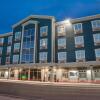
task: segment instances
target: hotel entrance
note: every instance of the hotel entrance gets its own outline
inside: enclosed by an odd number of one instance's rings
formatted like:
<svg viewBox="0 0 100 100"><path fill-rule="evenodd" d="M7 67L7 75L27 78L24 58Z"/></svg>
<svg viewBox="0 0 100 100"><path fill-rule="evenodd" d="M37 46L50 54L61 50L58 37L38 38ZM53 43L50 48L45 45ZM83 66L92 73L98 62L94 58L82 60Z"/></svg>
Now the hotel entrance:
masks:
<svg viewBox="0 0 100 100"><path fill-rule="evenodd" d="M19 71L19 80L27 80L40 81L41 79L41 70L39 69L23 69Z"/></svg>

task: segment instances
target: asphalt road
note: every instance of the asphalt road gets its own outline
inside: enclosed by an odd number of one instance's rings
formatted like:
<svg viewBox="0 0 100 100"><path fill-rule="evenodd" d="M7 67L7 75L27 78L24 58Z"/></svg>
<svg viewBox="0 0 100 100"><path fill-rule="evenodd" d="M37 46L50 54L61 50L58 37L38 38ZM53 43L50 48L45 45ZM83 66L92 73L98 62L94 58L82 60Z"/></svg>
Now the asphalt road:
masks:
<svg viewBox="0 0 100 100"><path fill-rule="evenodd" d="M8 96L4 95L0 95L0 100L26 100L24 99L19 98Z"/></svg>
<svg viewBox="0 0 100 100"><path fill-rule="evenodd" d="M68 86L60 86L44 85L28 84L16 83L4 82L0 82L0 94L4 94L16 96L21 97L24 99L29 100L100 100L100 87L84 87ZM4 100L2 99L0 99L0 100ZM13 100L15 100L14 98Z"/></svg>

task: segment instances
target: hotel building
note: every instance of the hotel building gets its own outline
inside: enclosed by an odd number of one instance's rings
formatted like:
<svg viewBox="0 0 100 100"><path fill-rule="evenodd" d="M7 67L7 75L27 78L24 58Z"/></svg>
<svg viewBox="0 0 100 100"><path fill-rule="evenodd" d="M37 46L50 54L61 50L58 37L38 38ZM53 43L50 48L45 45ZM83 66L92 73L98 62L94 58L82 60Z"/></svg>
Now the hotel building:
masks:
<svg viewBox="0 0 100 100"><path fill-rule="evenodd" d="M100 84L100 14L96 15L79 18L66 20L57 22L55 18L52 16L50 16L32 15L24 19L12 26L13 31L8 33L2 34L0 36L0 79L24 80L38 81L49 82L47 81L54 82L99 82Z"/></svg>

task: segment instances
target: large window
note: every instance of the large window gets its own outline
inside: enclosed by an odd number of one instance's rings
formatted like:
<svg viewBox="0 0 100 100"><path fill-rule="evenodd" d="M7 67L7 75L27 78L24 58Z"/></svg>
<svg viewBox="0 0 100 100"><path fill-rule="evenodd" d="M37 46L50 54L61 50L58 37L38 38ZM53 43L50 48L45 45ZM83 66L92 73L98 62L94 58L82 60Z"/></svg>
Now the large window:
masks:
<svg viewBox="0 0 100 100"><path fill-rule="evenodd" d="M47 39L41 39L40 42L40 49L47 49Z"/></svg>
<svg viewBox="0 0 100 100"><path fill-rule="evenodd" d="M65 26L63 25L59 25L61 26L57 26L57 32L58 36L65 36L66 32L65 30Z"/></svg>
<svg viewBox="0 0 100 100"><path fill-rule="evenodd" d="M0 65L1 63L1 56L0 58Z"/></svg>
<svg viewBox="0 0 100 100"><path fill-rule="evenodd" d="M47 36L48 32L48 26L42 26L44 27L40 27L40 36L42 37L43 36Z"/></svg>
<svg viewBox="0 0 100 100"><path fill-rule="evenodd" d="M43 63L46 62L47 62L47 52L40 52L39 55L39 62Z"/></svg>
<svg viewBox="0 0 100 100"><path fill-rule="evenodd" d="M58 49L62 49L66 48L66 38L59 38L58 41Z"/></svg>
<svg viewBox="0 0 100 100"><path fill-rule="evenodd" d="M35 29L34 28L30 28L30 29L25 30L23 36L23 40L22 49L21 62L22 63L33 63L34 61L34 37Z"/></svg>
<svg viewBox="0 0 100 100"><path fill-rule="evenodd" d="M10 53L11 53L11 46L8 46L7 49L7 54Z"/></svg>
<svg viewBox="0 0 100 100"><path fill-rule="evenodd" d="M79 61L84 61L85 59L85 50L79 50L75 51L76 56L76 60Z"/></svg>
<svg viewBox="0 0 100 100"><path fill-rule="evenodd" d="M83 36L79 36L75 37L75 47L80 48L80 47L84 47L84 40Z"/></svg>
<svg viewBox="0 0 100 100"><path fill-rule="evenodd" d="M15 43L14 46L14 52L19 52L20 47L20 43Z"/></svg>
<svg viewBox="0 0 100 100"><path fill-rule="evenodd" d="M4 38L0 38L0 44L3 44Z"/></svg>
<svg viewBox="0 0 100 100"><path fill-rule="evenodd" d="M11 44L12 42L12 36L9 36L8 39L8 44Z"/></svg>
<svg viewBox="0 0 100 100"><path fill-rule="evenodd" d="M100 33L96 33L98 34L93 34L94 41L94 45L100 45Z"/></svg>
<svg viewBox="0 0 100 100"><path fill-rule="evenodd" d="M67 53L65 52L58 52L58 62L63 63L67 62L66 61Z"/></svg>
<svg viewBox="0 0 100 100"><path fill-rule="evenodd" d="M100 29L100 20L95 20L93 21L92 22L92 27L93 31L99 31Z"/></svg>
<svg viewBox="0 0 100 100"><path fill-rule="evenodd" d="M21 32L16 32L15 35L15 41L22 39L21 38Z"/></svg>
<svg viewBox="0 0 100 100"><path fill-rule="evenodd" d="M18 64L19 59L19 55L13 55L13 62L14 64Z"/></svg>
<svg viewBox="0 0 100 100"><path fill-rule="evenodd" d="M6 58L6 64L10 64L10 56L9 56L7 57Z"/></svg>
<svg viewBox="0 0 100 100"><path fill-rule="evenodd" d="M83 31L82 27L82 23L78 23L73 25L74 29L74 33L77 34L84 32Z"/></svg>
<svg viewBox="0 0 100 100"><path fill-rule="evenodd" d="M96 49L95 50L95 54L96 58L100 58L100 48Z"/></svg>
<svg viewBox="0 0 100 100"><path fill-rule="evenodd" d="M2 48L4 47L0 47L0 56L2 53Z"/></svg>

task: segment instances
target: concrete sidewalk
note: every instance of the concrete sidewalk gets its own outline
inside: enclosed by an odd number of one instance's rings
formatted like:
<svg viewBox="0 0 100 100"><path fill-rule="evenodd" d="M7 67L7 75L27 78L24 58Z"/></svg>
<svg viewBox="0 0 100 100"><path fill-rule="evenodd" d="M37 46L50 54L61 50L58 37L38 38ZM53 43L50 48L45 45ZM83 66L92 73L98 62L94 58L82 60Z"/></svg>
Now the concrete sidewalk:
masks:
<svg viewBox="0 0 100 100"><path fill-rule="evenodd" d="M0 79L0 82L6 82L15 83L26 84L33 85L31 84L38 85L46 85L59 86L69 86L82 87L99 87L100 89L100 84L88 83L74 83L60 82L46 82L32 81L28 81L24 80L26 81L20 80L16 80L4 79Z"/></svg>

